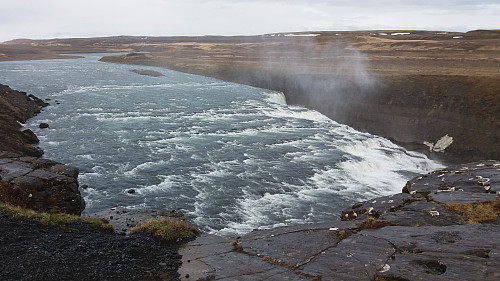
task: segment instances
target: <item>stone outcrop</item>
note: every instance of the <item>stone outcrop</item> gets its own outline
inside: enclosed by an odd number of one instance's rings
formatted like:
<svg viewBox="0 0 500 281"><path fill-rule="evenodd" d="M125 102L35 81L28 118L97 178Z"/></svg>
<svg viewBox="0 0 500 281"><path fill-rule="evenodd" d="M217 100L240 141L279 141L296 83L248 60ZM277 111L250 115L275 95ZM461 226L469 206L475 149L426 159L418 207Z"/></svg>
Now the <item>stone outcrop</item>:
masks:
<svg viewBox="0 0 500 281"><path fill-rule="evenodd" d="M32 146L40 141L30 129L22 130L23 124L31 117L40 112L42 108L49 104L32 95L10 89L8 86L0 85L0 201L45 212L62 212L79 215L85 209L85 203L79 191L78 176L78 168L62 164L48 159L38 158L44 153L39 149Z"/></svg>
<svg viewBox="0 0 500 281"><path fill-rule="evenodd" d="M62 164L55 161L39 158L18 155L4 152L0 154L0 200L5 202L39 211L48 212L62 212L72 214L80 215L85 207L85 203L78 189L79 185L77 179L79 173L78 168Z"/></svg>
<svg viewBox="0 0 500 281"><path fill-rule="evenodd" d="M10 89L10 87L0 84L0 151L8 151L20 154L39 157L44 153L31 145L38 142L38 138L29 130L22 131L23 125L28 119L40 112L42 108L48 105L40 99L32 95Z"/></svg>
<svg viewBox="0 0 500 281"><path fill-rule="evenodd" d="M500 276L500 222L498 217L500 205L500 161L487 161L451 167L412 179L404 188L402 193L357 203L342 212L340 221L316 224L298 225L265 230L257 230L236 239L205 235L181 247L180 253L183 257L183 263L179 271L182 280L378 280L498 280ZM454 206L473 206L490 205L492 209L472 208L478 212L488 212L495 210L489 220L473 223Z"/></svg>

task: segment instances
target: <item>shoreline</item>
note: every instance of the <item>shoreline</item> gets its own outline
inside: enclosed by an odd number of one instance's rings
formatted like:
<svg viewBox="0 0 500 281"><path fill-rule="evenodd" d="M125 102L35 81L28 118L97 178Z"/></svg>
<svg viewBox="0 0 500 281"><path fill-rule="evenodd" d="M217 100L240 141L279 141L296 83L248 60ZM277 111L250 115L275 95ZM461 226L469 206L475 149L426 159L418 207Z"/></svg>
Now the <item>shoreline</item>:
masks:
<svg viewBox="0 0 500 281"><path fill-rule="evenodd" d="M181 258L178 254L179 244L163 244L150 235L142 234L126 235L131 228L152 218L163 217L172 217L180 220L184 219L183 214L173 211L144 211L112 210L86 216L103 219L115 227L115 233L110 233L96 228L89 223L74 222L66 226L45 225L43 221L27 218L0 208L0 242L0 256L7 257L0 266L0 280L80 280L97 279L168 280L175 281L179 280L178 270ZM0 117L3 128L0 132L0 202L45 213L50 217L55 213L72 214L80 217L85 207L85 203L79 192L78 175L78 168L41 157L44 152L32 145L39 142L35 134L22 131L19 122L24 122L38 113L48 104L32 95L14 90L7 86L0 84Z"/></svg>

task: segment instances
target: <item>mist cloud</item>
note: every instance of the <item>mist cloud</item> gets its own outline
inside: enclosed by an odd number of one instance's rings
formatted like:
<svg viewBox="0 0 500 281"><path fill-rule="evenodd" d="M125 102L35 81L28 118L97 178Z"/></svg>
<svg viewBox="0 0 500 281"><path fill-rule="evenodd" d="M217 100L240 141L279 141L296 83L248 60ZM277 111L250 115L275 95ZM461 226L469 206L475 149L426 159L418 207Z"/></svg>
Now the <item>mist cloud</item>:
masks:
<svg viewBox="0 0 500 281"><path fill-rule="evenodd" d="M369 72L367 68L369 63L368 57L349 44L340 42L335 43L331 42L326 44L317 42L314 36L309 37L296 38L277 45L269 45L261 47L259 57L264 59L260 61L255 74L251 73L257 81L264 81L270 85L279 85L274 89L284 91L289 103L307 106L335 116L342 116L349 113L355 105L365 101L377 90L378 82ZM243 81L247 80L251 81L253 78L238 77Z"/></svg>

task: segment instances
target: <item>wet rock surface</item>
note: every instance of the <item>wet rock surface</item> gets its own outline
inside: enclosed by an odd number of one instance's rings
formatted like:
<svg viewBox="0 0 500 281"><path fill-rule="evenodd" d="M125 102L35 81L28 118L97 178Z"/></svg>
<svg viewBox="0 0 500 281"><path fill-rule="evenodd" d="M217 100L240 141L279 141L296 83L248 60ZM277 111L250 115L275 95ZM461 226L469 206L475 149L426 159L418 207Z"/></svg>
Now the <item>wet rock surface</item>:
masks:
<svg viewBox="0 0 500 281"><path fill-rule="evenodd" d="M180 251L183 263L179 271L181 280L469 280L498 280L500 276L500 217L491 223L467 224L463 217L451 209L447 208L447 204L473 204L499 201L499 196L495 191L499 189L499 161L488 161L460 165L462 173L451 173L457 170L455 166L412 179L405 187L405 193L381 197L355 204L341 214L342 220L319 224L289 226L267 230L258 230L234 239L205 235L181 247ZM490 190L485 190L479 177L489 178ZM452 183L456 189L442 189Z"/></svg>

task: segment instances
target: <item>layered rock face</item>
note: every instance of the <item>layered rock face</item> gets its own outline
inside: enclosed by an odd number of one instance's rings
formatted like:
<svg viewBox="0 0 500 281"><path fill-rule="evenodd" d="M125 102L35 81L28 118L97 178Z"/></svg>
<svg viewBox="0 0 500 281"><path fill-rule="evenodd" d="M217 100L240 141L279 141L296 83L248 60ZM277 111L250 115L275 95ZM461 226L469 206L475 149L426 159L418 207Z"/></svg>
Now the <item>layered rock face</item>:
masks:
<svg viewBox="0 0 500 281"><path fill-rule="evenodd" d="M38 139L31 130L22 130L22 123L24 123L31 117L40 112L42 108L48 105L48 104L33 95L29 95L24 92L20 92L13 90L8 86L0 84L0 151L8 151L25 155L34 156L42 156L42 151L30 145L38 143Z"/></svg>
<svg viewBox="0 0 500 281"><path fill-rule="evenodd" d="M361 32L316 32L313 38L274 36L249 38L246 42L238 38L208 42L196 41L158 45L150 54L134 53L127 55L104 57L103 61L121 63L158 66L284 92L289 103L302 105L319 111L338 122L349 125L357 129L386 137L409 148L428 153L432 157L450 163L457 163L500 158L500 63L498 59L500 36L498 31L476 31L460 34L426 31L414 31L393 35L378 31ZM449 141L449 148L431 149L423 143L435 144L446 134Z"/></svg>
<svg viewBox="0 0 500 281"><path fill-rule="evenodd" d="M78 189L79 185L77 180L79 172L77 168L50 160L38 158L44 153L39 149L31 145L38 142L38 138L30 129L21 131L23 125L29 118L38 113L48 104L32 95L10 89L8 86L0 85L0 197L0 201L45 212L61 212L80 215L85 207L85 203Z"/></svg>
<svg viewBox="0 0 500 281"><path fill-rule="evenodd" d="M311 98L310 89L285 82L282 88L289 103L300 104L319 111L336 121L349 125L357 129L386 137L409 148L428 153L431 157L451 163L461 163L486 159L500 159L500 120L498 114L500 110L500 84L496 76L474 77L439 75L417 75L413 76L375 76L377 82L369 88L361 88L355 83L348 84L335 95L329 98L327 93L319 89L316 96ZM430 151L423 143L435 143L446 134L454 140L446 151ZM316 87L321 89L321 76L312 76L320 84ZM340 78L349 81L350 77Z"/></svg>

